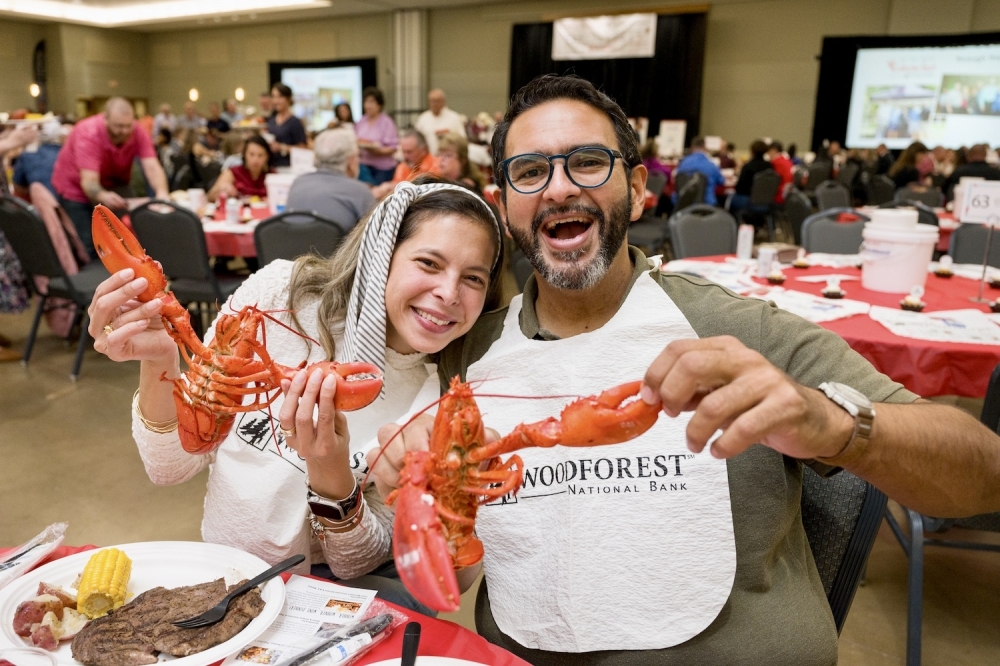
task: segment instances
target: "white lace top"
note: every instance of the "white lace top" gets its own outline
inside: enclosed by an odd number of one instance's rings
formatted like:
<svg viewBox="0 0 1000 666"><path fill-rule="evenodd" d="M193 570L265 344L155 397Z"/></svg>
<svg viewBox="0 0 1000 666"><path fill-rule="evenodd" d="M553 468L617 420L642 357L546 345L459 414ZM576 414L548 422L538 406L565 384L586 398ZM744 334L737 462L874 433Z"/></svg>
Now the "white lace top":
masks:
<svg viewBox="0 0 1000 666"><path fill-rule="evenodd" d="M296 571L306 573L311 563L327 562L336 577L347 579L362 575L391 558L393 510L385 506L373 484L363 490L369 509L358 527L343 533L328 532L323 543L313 537L309 527L304 460L285 446L276 421L282 400L280 395L270 407L271 418L266 410L237 414L232 429L222 445L211 454L200 456L188 454L181 447L177 432L158 434L148 431L133 413L132 433L150 479L158 485L173 485L189 480L208 464L210 468L201 533L206 542L226 544L252 553L273 564L299 552L310 556ZM377 429L384 424L404 421L412 405L427 405L439 396L435 365L427 363L426 354L402 355L386 348L385 395L363 410L347 413L350 435L351 468L359 482L367 471L364 453L377 444ZM262 310L286 310L292 262L276 260L247 279L222 311L230 313L252 303ZM272 322L266 322L266 348L276 362L291 366L325 360L323 348ZM317 301L297 311L298 320L309 335L317 340ZM274 313L279 320L291 324L288 313Z"/></svg>

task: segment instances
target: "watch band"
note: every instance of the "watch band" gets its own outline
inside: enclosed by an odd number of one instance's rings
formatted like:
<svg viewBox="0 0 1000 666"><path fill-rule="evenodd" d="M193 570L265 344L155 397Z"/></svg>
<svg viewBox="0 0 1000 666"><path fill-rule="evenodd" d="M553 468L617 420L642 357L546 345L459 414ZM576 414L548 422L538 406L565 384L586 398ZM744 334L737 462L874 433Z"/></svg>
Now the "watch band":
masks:
<svg viewBox="0 0 1000 666"><path fill-rule="evenodd" d="M833 382L819 384L818 389L832 401L850 414L854 419L854 426L851 436L843 448L832 458L817 458L821 462L828 461L841 458L844 454L853 449L854 453L851 458L856 458L867 446L872 435L874 420L876 413L873 405L868 398L851 387Z"/></svg>
<svg viewBox="0 0 1000 666"><path fill-rule="evenodd" d="M307 502L313 515L333 521L345 521L348 517L360 504L361 496L360 485L355 481L354 489L346 498L339 500L330 499L316 494L307 483Z"/></svg>

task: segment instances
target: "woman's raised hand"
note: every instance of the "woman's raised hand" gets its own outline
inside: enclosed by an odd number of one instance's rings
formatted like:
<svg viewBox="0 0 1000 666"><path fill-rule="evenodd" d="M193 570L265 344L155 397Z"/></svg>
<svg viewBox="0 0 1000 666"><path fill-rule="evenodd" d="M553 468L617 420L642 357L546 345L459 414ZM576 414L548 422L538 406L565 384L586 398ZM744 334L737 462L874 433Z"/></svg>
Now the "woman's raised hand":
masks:
<svg viewBox="0 0 1000 666"><path fill-rule="evenodd" d="M177 346L165 331L159 314L162 307L162 302L156 299L143 304L134 298L147 287L147 280L143 278L134 279L133 269L125 269L116 273L99 285L88 311L90 317L89 332L95 340L95 349L115 361L139 360L176 365L178 357Z"/></svg>
<svg viewBox="0 0 1000 666"><path fill-rule="evenodd" d="M291 381L282 380L282 389L285 395L279 414L279 423L288 446L293 449L306 461L311 485L319 494L321 485L338 487L330 490L332 496L346 496L351 489L339 494L339 486L354 482L349 467L349 445L350 439L346 416L334 408L334 398L336 394L336 377L318 369L309 374L304 370L300 370Z"/></svg>

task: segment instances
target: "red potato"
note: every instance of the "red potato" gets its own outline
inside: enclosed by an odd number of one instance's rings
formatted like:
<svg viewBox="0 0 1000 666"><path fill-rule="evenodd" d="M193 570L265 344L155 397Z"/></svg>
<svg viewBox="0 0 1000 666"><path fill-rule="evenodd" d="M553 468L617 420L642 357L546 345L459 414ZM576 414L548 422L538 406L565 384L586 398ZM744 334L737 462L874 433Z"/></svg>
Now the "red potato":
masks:
<svg viewBox="0 0 1000 666"><path fill-rule="evenodd" d="M40 582L36 594L39 596L46 595L50 595L58 597L66 608L71 608L75 610L77 606L77 601L76 596L65 590L57 586L44 582Z"/></svg>
<svg viewBox="0 0 1000 666"><path fill-rule="evenodd" d="M58 649L58 640L54 634L51 623L44 623L35 626L32 631L29 640L33 646L52 651ZM54 613L50 612L46 614L46 618L52 617L56 617ZM58 618L54 621L58 622Z"/></svg>
<svg viewBox="0 0 1000 666"><path fill-rule="evenodd" d="M58 616L62 613L63 603L59 598L53 595L45 594L23 602L16 609L13 621L13 627L18 636L28 637L31 635L33 626L41 623L47 612L54 612Z"/></svg>

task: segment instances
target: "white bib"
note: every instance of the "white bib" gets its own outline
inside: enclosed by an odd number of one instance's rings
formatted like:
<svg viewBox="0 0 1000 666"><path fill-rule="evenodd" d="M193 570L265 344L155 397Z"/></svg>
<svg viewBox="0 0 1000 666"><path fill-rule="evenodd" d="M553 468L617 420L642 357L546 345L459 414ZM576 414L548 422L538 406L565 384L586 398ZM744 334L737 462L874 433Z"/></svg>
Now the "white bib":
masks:
<svg viewBox="0 0 1000 666"><path fill-rule="evenodd" d="M531 448L518 452L524 462L524 484L516 498L508 497L481 508L475 529L485 545L484 563L493 615L500 629L526 647L560 652L659 649L683 643L703 631L717 616L729 597L735 575L736 557L726 463L705 452L696 456L686 449L685 430L691 414L672 419L661 413L658 422L640 438L616 446ZM649 274L640 276L617 314L600 329L563 340L541 341L526 338L519 327L521 295L512 300L502 333L484 357L468 368L468 380L484 380L477 392L529 396L594 394L621 383L641 379L649 365L671 340L697 337L690 323ZM485 423L505 434L518 425L557 415L568 399L477 398Z"/></svg>

